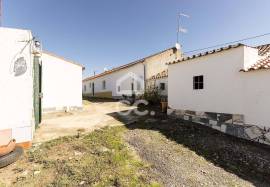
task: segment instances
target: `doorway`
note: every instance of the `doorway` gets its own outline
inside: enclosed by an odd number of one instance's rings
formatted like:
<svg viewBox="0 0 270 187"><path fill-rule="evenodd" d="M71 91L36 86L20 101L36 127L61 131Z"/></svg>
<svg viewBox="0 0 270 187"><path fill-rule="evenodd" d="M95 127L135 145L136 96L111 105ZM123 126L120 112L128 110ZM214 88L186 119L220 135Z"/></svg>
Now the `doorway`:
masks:
<svg viewBox="0 0 270 187"><path fill-rule="evenodd" d="M33 87L34 97L33 99L34 109L35 125L36 129L41 122L42 118L42 63L38 63L40 62L40 57L38 56L34 56L34 60L33 64L34 74Z"/></svg>
<svg viewBox="0 0 270 187"><path fill-rule="evenodd" d="M95 85L96 84L92 83L92 96L95 96Z"/></svg>

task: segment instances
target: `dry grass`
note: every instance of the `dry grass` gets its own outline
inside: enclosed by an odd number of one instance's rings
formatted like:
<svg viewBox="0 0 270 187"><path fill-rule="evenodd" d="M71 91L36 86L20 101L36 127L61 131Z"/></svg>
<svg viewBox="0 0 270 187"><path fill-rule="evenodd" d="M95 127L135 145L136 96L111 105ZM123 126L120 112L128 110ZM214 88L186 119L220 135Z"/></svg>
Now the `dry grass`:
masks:
<svg viewBox="0 0 270 187"><path fill-rule="evenodd" d="M18 163L12 170L14 173L14 177L11 185L14 186L160 186L154 182L152 183L149 177L145 176L143 170L148 168L146 164L134 157L132 152L125 144L122 139L122 134L126 129L123 127L114 127L95 131L87 135L60 138L43 144L34 148L26 154L25 158Z"/></svg>

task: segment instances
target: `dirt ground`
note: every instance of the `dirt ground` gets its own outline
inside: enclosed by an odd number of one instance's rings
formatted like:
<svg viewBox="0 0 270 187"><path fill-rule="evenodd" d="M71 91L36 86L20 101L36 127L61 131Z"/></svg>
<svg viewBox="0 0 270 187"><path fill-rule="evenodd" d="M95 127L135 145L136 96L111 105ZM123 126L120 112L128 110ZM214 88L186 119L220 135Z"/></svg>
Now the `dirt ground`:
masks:
<svg viewBox="0 0 270 187"><path fill-rule="evenodd" d="M77 134L79 130L84 133L87 133L100 128L107 126L118 126L123 124L116 120L108 114L124 110L129 110L135 107L128 106L118 102L107 100L96 100L93 102L84 101L84 105L83 110L79 111L69 112L64 112L50 113L43 115L43 119L41 125L36 131L34 137L34 143L44 142L64 136Z"/></svg>
<svg viewBox="0 0 270 187"><path fill-rule="evenodd" d="M270 186L270 147L265 145L233 137L207 127L201 125L183 121L176 119L171 119L152 107L147 110L156 112L154 116L149 115L143 117L139 117L135 120L129 116L121 116L117 114L112 115L127 126L128 130L125 135L125 139L132 148L136 150L137 154L145 161L151 165L149 172L156 180L165 186L258 186Z"/></svg>
<svg viewBox="0 0 270 187"><path fill-rule="evenodd" d="M57 113L46 116L42 126L37 132L35 142L44 142L36 145L30 150L16 163L0 170L0 184L23 186L100 186L219 186L270 186L270 147L260 144L232 137L201 125L169 118L158 110L158 106L142 108L139 110L150 110L152 115L139 116L132 112L126 116L121 115L116 111L130 110L131 107L112 102L94 101L96 102L87 102L83 111L74 113ZM79 136L69 136L50 141L46 140L68 135L78 135L78 129L85 129L84 133ZM102 128L108 125L112 128ZM42 137L37 139L37 134Z"/></svg>

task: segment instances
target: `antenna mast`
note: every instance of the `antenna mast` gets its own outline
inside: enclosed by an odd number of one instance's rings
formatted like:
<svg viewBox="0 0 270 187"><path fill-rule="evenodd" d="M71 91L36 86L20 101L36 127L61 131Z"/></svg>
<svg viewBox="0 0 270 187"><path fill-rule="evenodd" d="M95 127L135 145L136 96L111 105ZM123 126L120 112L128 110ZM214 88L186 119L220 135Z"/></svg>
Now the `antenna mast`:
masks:
<svg viewBox="0 0 270 187"><path fill-rule="evenodd" d="M0 0L0 27L2 27L2 0Z"/></svg>

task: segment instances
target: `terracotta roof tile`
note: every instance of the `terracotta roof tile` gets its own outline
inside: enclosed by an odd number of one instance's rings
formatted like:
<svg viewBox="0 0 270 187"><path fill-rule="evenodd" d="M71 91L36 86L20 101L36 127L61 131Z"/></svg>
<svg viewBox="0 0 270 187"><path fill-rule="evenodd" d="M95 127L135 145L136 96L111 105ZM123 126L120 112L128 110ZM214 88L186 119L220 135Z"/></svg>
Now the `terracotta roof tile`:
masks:
<svg viewBox="0 0 270 187"><path fill-rule="evenodd" d="M250 67L248 69L244 70L243 69L239 71L247 72L256 70L265 69L270 69L270 55L269 55L264 58L259 60L254 64Z"/></svg>
<svg viewBox="0 0 270 187"><path fill-rule="evenodd" d="M258 50L259 55L261 56L268 55L266 54L270 53L270 44L264 44L266 45L261 45L256 47Z"/></svg>
<svg viewBox="0 0 270 187"><path fill-rule="evenodd" d="M150 78L147 80L155 80L164 78L168 77L168 70L163 70L165 71L160 72L155 75L154 75Z"/></svg>
<svg viewBox="0 0 270 187"><path fill-rule="evenodd" d="M183 62L188 60L193 59L204 56L211 54L217 53L219 52L233 48L236 48L240 46L243 46L243 44L239 43L238 44L232 45L227 46L212 50L204 52L202 52L198 54L186 57L183 58L177 61L172 61L174 62L166 63L169 65Z"/></svg>
<svg viewBox="0 0 270 187"><path fill-rule="evenodd" d="M96 78L101 77L106 75L120 70L123 69L130 67L137 64L141 63L145 61L145 59L152 57L156 55L158 55L170 50L176 50L176 48L174 47L170 48L169 48L159 52L151 55L139 60L123 65L104 72L97 75L88 77L82 80L84 81L82 82L92 80Z"/></svg>

